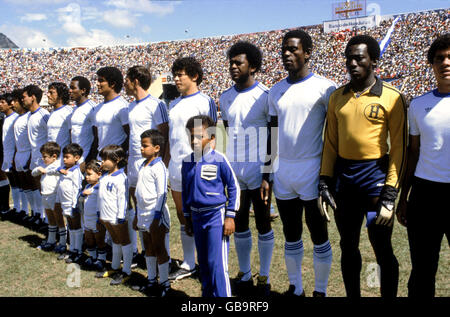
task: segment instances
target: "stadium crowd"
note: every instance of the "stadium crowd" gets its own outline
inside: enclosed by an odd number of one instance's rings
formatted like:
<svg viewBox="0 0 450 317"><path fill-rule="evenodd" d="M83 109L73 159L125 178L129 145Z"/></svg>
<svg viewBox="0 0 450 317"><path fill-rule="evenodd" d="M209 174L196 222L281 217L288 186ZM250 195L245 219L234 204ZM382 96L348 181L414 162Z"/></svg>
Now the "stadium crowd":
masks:
<svg viewBox="0 0 450 317"><path fill-rule="evenodd" d="M2 91L29 84L35 84L41 87L47 87L50 82L57 81L68 82L73 74L84 76L93 82L96 70L103 66L114 65L124 72L133 65L151 65L152 77L158 77L161 73L170 73L170 66L178 56L194 56L203 66L205 74L201 89L218 103L219 95L232 84L227 68L226 51L232 44L239 40L249 41L260 47L263 52L263 65L257 79L270 88L286 75L282 66L279 51L282 35L286 30L273 31L198 39L153 43L134 46L124 46L89 48L75 48L44 51L0 50L1 67L0 74L1 78L0 89ZM421 95L435 85L430 68L426 67L425 48L431 44L431 40L444 31L449 29L449 10L441 10L407 14L396 24L390 43L379 64L378 75L385 79L398 79L402 92L409 98ZM312 71L328 78L341 85L347 82L343 51L346 43L355 32L350 30L336 33L323 33L323 25L304 27L313 37L315 45L311 63ZM393 20L389 19L384 21L376 28L357 32L361 34L369 34L379 41L383 39ZM92 98L97 102L101 100L93 86Z"/></svg>

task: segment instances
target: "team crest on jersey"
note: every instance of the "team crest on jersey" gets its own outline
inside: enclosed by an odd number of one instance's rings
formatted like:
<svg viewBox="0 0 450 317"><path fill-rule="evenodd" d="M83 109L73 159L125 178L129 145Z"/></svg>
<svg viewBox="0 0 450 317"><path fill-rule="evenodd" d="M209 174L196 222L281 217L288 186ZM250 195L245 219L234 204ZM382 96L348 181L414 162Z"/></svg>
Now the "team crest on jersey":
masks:
<svg viewBox="0 0 450 317"><path fill-rule="evenodd" d="M202 165L201 172L201 178L202 178L209 181L217 178L217 165L205 164L207 165Z"/></svg>
<svg viewBox="0 0 450 317"><path fill-rule="evenodd" d="M370 121L379 122L383 122L384 116L384 109L381 104L375 103L366 106L364 110L364 114L366 118Z"/></svg>

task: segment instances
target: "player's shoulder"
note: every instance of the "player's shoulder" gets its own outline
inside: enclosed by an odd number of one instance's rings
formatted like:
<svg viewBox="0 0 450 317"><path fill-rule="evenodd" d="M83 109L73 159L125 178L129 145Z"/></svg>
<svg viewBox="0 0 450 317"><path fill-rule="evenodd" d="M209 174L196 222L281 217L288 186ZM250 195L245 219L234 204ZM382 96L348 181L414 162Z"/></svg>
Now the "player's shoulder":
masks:
<svg viewBox="0 0 450 317"><path fill-rule="evenodd" d="M337 84L333 81L330 79L323 76L319 74L313 73L313 76L310 78L312 79L318 83L319 83L325 87L327 88L330 87L337 87Z"/></svg>
<svg viewBox="0 0 450 317"><path fill-rule="evenodd" d="M413 109L424 106L422 107L428 106L430 99L434 99L436 97L436 93L435 90L433 90L416 97L411 100L409 108L412 109Z"/></svg>
<svg viewBox="0 0 450 317"><path fill-rule="evenodd" d="M234 87L235 86L233 86L229 87L229 88L225 90L221 93L219 98L220 100L226 98L230 95L233 94L234 91L236 91Z"/></svg>
<svg viewBox="0 0 450 317"><path fill-rule="evenodd" d="M265 85L262 83L258 81L255 88L257 88L257 89L262 91L263 92L268 94L270 89Z"/></svg>
<svg viewBox="0 0 450 317"><path fill-rule="evenodd" d="M402 95L402 93L396 88L392 85L384 81L382 81L381 80L383 89L386 89L386 92L390 94L398 95Z"/></svg>

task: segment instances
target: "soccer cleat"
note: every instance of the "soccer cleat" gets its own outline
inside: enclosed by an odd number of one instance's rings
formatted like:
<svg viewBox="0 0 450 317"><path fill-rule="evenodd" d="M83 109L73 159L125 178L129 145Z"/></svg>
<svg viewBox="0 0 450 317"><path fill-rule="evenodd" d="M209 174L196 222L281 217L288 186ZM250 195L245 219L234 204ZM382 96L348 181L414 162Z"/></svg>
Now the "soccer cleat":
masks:
<svg viewBox="0 0 450 317"><path fill-rule="evenodd" d="M10 210L3 210L5 211L1 211L0 214L1 220L4 221L10 218Z"/></svg>
<svg viewBox="0 0 450 317"><path fill-rule="evenodd" d="M180 280L187 277L191 276L196 273L196 269L194 266L194 269L190 270L185 269L181 267L180 268L172 273L169 274L169 280Z"/></svg>
<svg viewBox="0 0 450 317"><path fill-rule="evenodd" d="M160 297L161 293L161 290L157 282L155 280L154 282L150 282L146 285L142 287L141 287L140 291L146 295L150 297Z"/></svg>
<svg viewBox="0 0 450 317"><path fill-rule="evenodd" d="M96 278L104 278L111 277L121 271L117 270L106 270L106 269L100 272L97 272L95 275Z"/></svg>
<svg viewBox="0 0 450 317"><path fill-rule="evenodd" d="M67 260L69 258L70 254L66 252L62 253L56 258L59 260Z"/></svg>
<svg viewBox="0 0 450 317"><path fill-rule="evenodd" d="M170 283L167 283L167 285L160 285L160 297L163 297L170 296L172 292L172 287L171 289Z"/></svg>
<svg viewBox="0 0 450 317"><path fill-rule="evenodd" d="M56 242L54 243L49 243L45 241L43 241L43 242L38 248L44 251L53 251L56 246Z"/></svg>
<svg viewBox="0 0 450 317"><path fill-rule="evenodd" d="M254 285L253 280L251 277L248 281L242 281L243 276L245 275L243 272L239 271L234 281L235 292L237 296L248 296L253 295L252 293Z"/></svg>
<svg viewBox="0 0 450 317"><path fill-rule="evenodd" d="M295 285L290 285L288 290L282 294L285 296L291 297L295 296L296 297L305 297L305 294L304 289L302 293L303 294L297 295L295 293L295 289L296 289Z"/></svg>
<svg viewBox="0 0 450 317"><path fill-rule="evenodd" d="M75 253L75 254L72 259L72 263L74 263L78 264L82 263L82 262L84 258L84 254L82 253Z"/></svg>
<svg viewBox="0 0 450 317"><path fill-rule="evenodd" d="M97 271L99 272L103 272L105 270L106 262L103 260L98 259L92 264L92 268Z"/></svg>
<svg viewBox="0 0 450 317"><path fill-rule="evenodd" d="M320 298L322 297L326 297L326 294L322 292L314 291L313 292L313 297Z"/></svg>
<svg viewBox="0 0 450 317"><path fill-rule="evenodd" d="M48 224L44 222L42 222L42 223L37 229L37 230L39 233L48 234Z"/></svg>
<svg viewBox="0 0 450 317"><path fill-rule="evenodd" d="M125 283L130 279L130 275L122 271L119 271L118 273L113 276L112 277L112 281L111 279L110 285L119 285Z"/></svg>
<svg viewBox="0 0 450 317"><path fill-rule="evenodd" d="M256 291L256 295L260 297L265 297L270 295L271 286L270 283L267 283L268 277L266 276L257 275Z"/></svg>
<svg viewBox="0 0 450 317"><path fill-rule="evenodd" d="M93 267L95 260L90 256L86 258L84 262L83 260L83 266L90 269Z"/></svg>
<svg viewBox="0 0 450 317"><path fill-rule="evenodd" d="M53 251L57 253L62 254L66 252L67 248L65 245L58 244L54 249Z"/></svg>
<svg viewBox="0 0 450 317"><path fill-rule="evenodd" d="M137 267L138 265L138 257L139 253L138 252L134 252L133 255L131 266L132 269Z"/></svg>

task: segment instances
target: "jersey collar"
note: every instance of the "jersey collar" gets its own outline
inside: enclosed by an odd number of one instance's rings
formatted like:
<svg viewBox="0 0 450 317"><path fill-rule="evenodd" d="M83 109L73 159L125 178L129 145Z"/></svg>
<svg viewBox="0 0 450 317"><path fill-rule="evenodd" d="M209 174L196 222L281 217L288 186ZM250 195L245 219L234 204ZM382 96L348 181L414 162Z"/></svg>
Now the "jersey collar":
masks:
<svg viewBox="0 0 450 317"><path fill-rule="evenodd" d="M238 86L234 85L235 90L239 93L243 93L244 92L249 91L255 88L259 83L258 81L254 81L256 82L251 86L247 88L242 89L242 90L237 88L237 87Z"/></svg>
<svg viewBox="0 0 450 317"><path fill-rule="evenodd" d="M90 99L87 99L87 100L79 105L77 105L77 107L81 107L82 106L90 101Z"/></svg>
<svg viewBox="0 0 450 317"><path fill-rule="evenodd" d="M111 100L107 101L108 102L103 102L103 104L106 104L112 102L121 97L121 95L119 95L117 96Z"/></svg>
<svg viewBox="0 0 450 317"><path fill-rule="evenodd" d="M180 97L183 99L192 97L200 93L200 90L195 93L190 95L182 96Z"/></svg>
<svg viewBox="0 0 450 317"><path fill-rule="evenodd" d="M116 176L124 172L124 168L122 168L120 169L115 172L110 175L112 176Z"/></svg>
<svg viewBox="0 0 450 317"><path fill-rule="evenodd" d="M292 85L292 84L296 84L307 80L313 76L315 74L312 72L310 72L307 76L296 81L292 81L289 76L286 78L287 82Z"/></svg>
<svg viewBox="0 0 450 317"><path fill-rule="evenodd" d="M441 93L437 90L439 89L434 89L433 92L434 96L442 98L449 97L450 95L450 93Z"/></svg>
<svg viewBox="0 0 450 317"><path fill-rule="evenodd" d="M150 94L147 95L147 96L139 100L136 99L135 101L136 103L137 104L149 98L150 96Z"/></svg>
<svg viewBox="0 0 450 317"><path fill-rule="evenodd" d="M374 77L376 78L376 82L375 83L371 88L369 92L370 93L379 97L382 95L382 91L383 85L381 79L377 78L379 77ZM352 88L350 83L349 83L345 85L343 91L343 95L344 95L350 92Z"/></svg>
<svg viewBox="0 0 450 317"><path fill-rule="evenodd" d="M161 157L157 157L149 163L148 166L152 166L161 161L162 161L162 158ZM145 165L147 162L146 160L143 164Z"/></svg>

